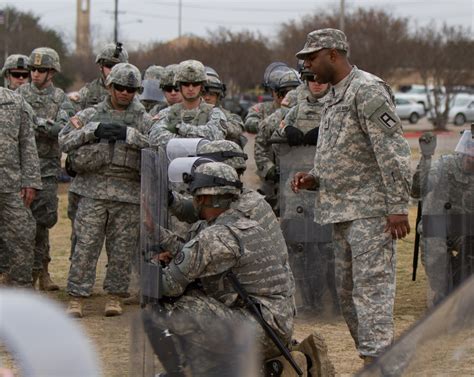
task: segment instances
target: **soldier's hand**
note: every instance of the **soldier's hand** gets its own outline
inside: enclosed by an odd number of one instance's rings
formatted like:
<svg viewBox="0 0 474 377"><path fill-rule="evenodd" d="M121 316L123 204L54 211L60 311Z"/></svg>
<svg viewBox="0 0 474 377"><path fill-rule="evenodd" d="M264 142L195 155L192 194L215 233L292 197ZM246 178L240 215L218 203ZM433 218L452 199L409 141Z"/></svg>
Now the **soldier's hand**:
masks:
<svg viewBox="0 0 474 377"><path fill-rule="evenodd" d="M126 140L127 128L128 127L117 124L111 123L100 123L94 133L95 136L100 139L119 140Z"/></svg>
<svg viewBox="0 0 474 377"><path fill-rule="evenodd" d="M311 189L315 189L317 184L316 179L315 177L305 172L299 172L297 173L296 173L292 180L290 184L293 192L298 193L300 189L301 190Z"/></svg>
<svg viewBox="0 0 474 377"><path fill-rule="evenodd" d="M27 187L26 188L22 188L20 191L20 196L22 199L24 203L25 207L29 208L36 196L36 189Z"/></svg>
<svg viewBox="0 0 474 377"><path fill-rule="evenodd" d="M279 178L280 178L279 172L276 166L272 166L267 172L265 179L267 181L271 181L275 183L279 182Z"/></svg>
<svg viewBox="0 0 474 377"><path fill-rule="evenodd" d="M287 126L284 130L285 133L288 141L288 145L291 146L298 146L302 144L303 144L304 137L304 133L300 130L293 126Z"/></svg>
<svg viewBox="0 0 474 377"><path fill-rule="evenodd" d="M306 145L317 145L318 138L319 132L319 127L316 127L306 133L304 136L303 144Z"/></svg>
<svg viewBox="0 0 474 377"><path fill-rule="evenodd" d="M422 155L426 158L430 158L433 155L437 145L437 139L435 134L431 132L426 132L421 135L419 139L419 143Z"/></svg>
<svg viewBox="0 0 474 377"><path fill-rule="evenodd" d="M400 214L392 214L387 217L387 221L386 226L384 231L391 233L393 239L401 239L405 237L410 233L410 227L408 219L408 215Z"/></svg>

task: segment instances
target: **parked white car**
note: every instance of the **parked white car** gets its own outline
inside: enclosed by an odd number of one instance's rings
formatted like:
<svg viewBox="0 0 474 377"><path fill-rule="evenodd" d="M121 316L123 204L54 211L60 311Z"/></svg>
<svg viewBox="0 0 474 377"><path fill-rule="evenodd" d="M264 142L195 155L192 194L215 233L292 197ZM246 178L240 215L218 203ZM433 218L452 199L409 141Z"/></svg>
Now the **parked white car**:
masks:
<svg viewBox="0 0 474 377"><path fill-rule="evenodd" d="M458 126L462 126L467 122L474 122L474 95L462 94L458 94L454 99L451 105L448 116L448 121L453 123Z"/></svg>
<svg viewBox="0 0 474 377"><path fill-rule="evenodd" d="M395 97L396 111L397 115L403 120L408 120L412 124L416 124L420 118L425 115L425 110L423 105L419 103L409 100L403 98L399 98L397 93Z"/></svg>

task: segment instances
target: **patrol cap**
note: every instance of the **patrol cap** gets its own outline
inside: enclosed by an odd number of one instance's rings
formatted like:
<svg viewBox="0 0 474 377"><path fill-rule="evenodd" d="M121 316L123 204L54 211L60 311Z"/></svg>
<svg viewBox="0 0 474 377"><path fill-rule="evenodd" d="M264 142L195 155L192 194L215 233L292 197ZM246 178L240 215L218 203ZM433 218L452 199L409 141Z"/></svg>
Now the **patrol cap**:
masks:
<svg viewBox="0 0 474 377"><path fill-rule="evenodd" d="M305 59L309 55L315 52L319 51L323 49L335 49L344 51L348 52L348 45L346 36L341 30L329 28L321 29L310 32L307 36L307 39L303 49L296 54L297 59Z"/></svg>

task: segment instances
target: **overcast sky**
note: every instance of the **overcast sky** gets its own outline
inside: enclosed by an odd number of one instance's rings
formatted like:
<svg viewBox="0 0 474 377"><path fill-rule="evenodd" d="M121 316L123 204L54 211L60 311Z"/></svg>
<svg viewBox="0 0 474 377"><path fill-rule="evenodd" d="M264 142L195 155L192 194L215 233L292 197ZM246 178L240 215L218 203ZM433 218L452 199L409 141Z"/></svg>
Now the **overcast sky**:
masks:
<svg viewBox="0 0 474 377"><path fill-rule="evenodd" d="M257 31L270 38L274 38L281 23L294 19L298 19L319 9L339 8L340 0L315 0L311 1L249 0L232 1L222 0L182 0L182 34L192 34L203 36L221 26L237 31L245 29ZM118 0L119 8L119 40L124 41L129 49L133 45L173 39L178 36L178 0ZM474 0L345 0L346 8L363 7L377 7L388 11L397 16L408 17L412 20L412 25L425 25L432 21L441 24L445 22L450 25L462 25L474 31ZM11 5L23 11L30 11L41 18L41 23L59 31L73 47L75 40L76 0L0 0L0 6ZM91 0L91 27L94 42L99 43L113 39L113 13L115 0Z"/></svg>

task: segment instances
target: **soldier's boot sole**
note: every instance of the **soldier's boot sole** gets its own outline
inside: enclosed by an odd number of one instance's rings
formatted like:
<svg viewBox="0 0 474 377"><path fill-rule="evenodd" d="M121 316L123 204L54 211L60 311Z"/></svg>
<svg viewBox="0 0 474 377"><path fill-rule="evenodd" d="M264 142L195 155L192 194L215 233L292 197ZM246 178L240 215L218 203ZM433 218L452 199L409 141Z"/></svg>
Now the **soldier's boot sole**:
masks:
<svg viewBox="0 0 474 377"><path fill-rule="evenodd" d="M109 296L105 305L104 315L107 317L118 316L122 314L123 310L121 305L120 298L119 298L115 296Z"/></svg>
<svg viewBox="0 0 474 377"><path fill-rule="evenodd" d="M76 298L70 300L66 312L67 315L72 318L82 318L83 316L83 303L82 299L78 299Z"/></svg>

